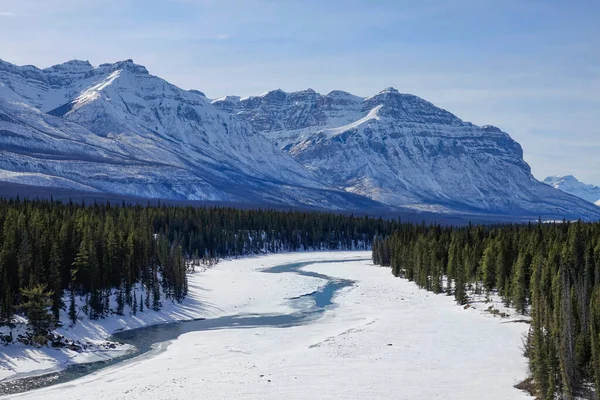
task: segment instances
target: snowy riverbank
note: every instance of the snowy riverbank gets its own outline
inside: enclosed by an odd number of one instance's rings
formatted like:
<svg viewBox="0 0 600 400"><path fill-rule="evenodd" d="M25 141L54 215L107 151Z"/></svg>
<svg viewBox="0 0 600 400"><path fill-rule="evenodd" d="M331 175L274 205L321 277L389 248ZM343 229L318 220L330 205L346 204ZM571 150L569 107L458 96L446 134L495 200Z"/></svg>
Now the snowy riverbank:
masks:
<svg viewBox="0 0 600 400"><path fill-rule="evenodd" d="M525 399L530 398L512 386L526 377L526 360L522 355L521 339L528 326L522 323L512 323L483 311L488 305L480 304L466 310L455 305L451 297L429 293L402 279L392 279L389 269L372 266L369 260L353 262L308 265L305 269L357 282L354 287L344 289L334 300L336 304L319 319L309 324L284 328L260 327L249 329L226 329L187 333L171 343L165 351L151 357L142 357L104 369L75 381L77 385L63 384L12 397L21 398L75 399L80 398L139 399L149 397L160 399L201 397L207 399L236 398L318 398L357 399L367 398L422 399L438 398L457 399ZM258 271L262 268L287 263L311 260L369 258L371 252L325 252L284 254L225 261L213 268L193 274L189 278L190 294L182 305L166 304L160 312L148 312L132 317L85 322L66 332L69 337L76 335L87 340L104 340L117 329L129 329L150 324L197 318L209 318L240 313L290 313L296 303L289 299L314 291L325 283L322 279L288 274L268 274ZM63 361L52 349L37 350L14 347L5 348L15 353L2 355L5 376L32 371L31 363L41 351L46 359L34 369L60 368Z"/></svg>
<svg viewBox="0 0 600 400"><path fill-rule="evenodd" d="M89 344L83 351L75 351L67 348L35 347L24 345L16 341L17 335L25 333L23 327L19 326L11 331L16 343L8 346L0 346L0 380L12 379L43 374L61 370L72 364L87 363L122 356L132 350L128 345L120 345L113 349L104 348L109 337L116 332L158 324L202 318L212 318L244 312L284 312L289 311L285 304L274 304L271 297L285 303L284 298L298 296L314 291L323 284L322 280L288 275L270 277L255 270L275 265L288 259L287 253L278 256L260 257L251 257L240 260L222 260L218 266L196 272L189 275L189 295L180 305L169 301L163 301L163 307L157 312L149 310L132 315L126 308L125 316L113 316L99 320L80 319L75 326L56 329L56 333L74 341ZM320 253L300 253L290 256L295 260L300 254L305 260L318 259ZM341 257L358 257L356 252L337 253ZM68 316L64 312L61 316L61 321L68 321ZM6 336L10 331L5 327L1 333Z"/></svg>

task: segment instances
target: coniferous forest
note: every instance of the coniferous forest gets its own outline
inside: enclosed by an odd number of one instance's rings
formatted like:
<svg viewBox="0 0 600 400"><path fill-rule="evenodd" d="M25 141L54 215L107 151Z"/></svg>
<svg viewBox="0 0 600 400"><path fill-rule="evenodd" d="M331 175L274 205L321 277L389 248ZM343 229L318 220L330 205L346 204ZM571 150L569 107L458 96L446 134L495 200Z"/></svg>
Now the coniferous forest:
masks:
<svg viewBox="0 0 600 400"><path fill-rule="evenodd" d="M531 380L536 396L541 399L588 397L591 389L600 394L600 223L570 223L484 226L472 225L463 227L402 223L390 220L323 213L223 208L198 208L190 207L63 203L43 200L0 200L0 324L9 323L15 313L27 314L35 332L46 332L58 322L62 309L73 323L83 314L95 320L112 314L135 313L148 309L158 310L164 301L181 301L187 294L187 273L200 263L211 264L220 258L281 251L366 249L373 248L373 262L391 267L393 275L405 278L430 291L452 295L460 305L468 303L470 293L499 295L506 305L529 317L531 324L524 348L532 374Z"/></svg>
<svg viewBox="0 0 600 400"><path fill-rule="evenodd" d="M186 273L199 263L212 263L221 258L256 253L318 249L370 249L372 238L379 234L388 234L398 225L392 221L323 213L287 212L264 210L244 210L229 208L204 208L160 206L135 206L104 204L89 205L48 201L17 200L0 200L0 324L9 323L15 312L25 313L37 332L43 332L58 322L61 309L67 312L72 323L81 311L94 320L114 313L122 315L126 306L134 313L149 309L159 310L163 301L181 301L187 293ZM79 299L84 299L82 307Z"/></svg>
<svg viewBox="0 0 600 400"><path fill-rule="evenodd" d="M437 293L446 292L454 297L459 304L467 304L469 291L485 294L494 293L500 295L505 303L513 307L519 312L530 316L531 324L525 346L525 353L529 361L535 395L540 399L566 398L571 399L578 397L595 398L592 392L600 393L600 223L525 224L524 225L447 227L404 224L391 236L375 241L373 245L373 261L377 264L391 267L393 274L414 281L418 286Z"/></svg>

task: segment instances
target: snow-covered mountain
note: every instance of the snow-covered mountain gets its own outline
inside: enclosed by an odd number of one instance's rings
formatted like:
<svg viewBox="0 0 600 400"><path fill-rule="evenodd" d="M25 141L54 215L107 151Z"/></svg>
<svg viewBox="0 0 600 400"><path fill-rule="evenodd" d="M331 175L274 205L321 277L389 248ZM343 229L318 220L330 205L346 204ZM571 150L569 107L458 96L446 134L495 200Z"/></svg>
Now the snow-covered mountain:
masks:
<svg viewBox="0 0 600 400"><path fill-rule="evenodd" d="M395 88L388 88L373 96L364 98L341 91L334 91L322 96L311 89L290 93L278 89L259 96L243 98L230 96L212 101L216 106L249 122L258 131L330 185L359 194L389 205L399 205L420 210L488 212L505 214L550 215L591 215L596 219L599 213L594 207L537 181L532 175L528 164L524 161L522 147L506 133L493 126L476 126L416 96L399 93Z"/></svg>
<svg viewBox="0 0 600 400"><path fill-rule="evenodd" d="M129 60L93 67L89 62L76 60L44 69L28 66L17 66L0 60L0 182L152 198L286 205L344 210L404 209L504 215L600 218L600 211L592 205L536 181L522 157L521 146L496 127L477 127L415 96L402 94L391 87L372 97L364 98L337 90L323 96L310 89L292 94L277 90L253 98L230 96L210 102L200 91L180 89Z"/></svg>
<svg viewBox="0 0 600 400"><path fill-rule="evenodd" d="M0 181L157 198L283 204L341 209L350 209L379 206L374 201L333 188L315 179L314 175L255 131L249 124L217 109L199 91L185 91L149 73L146 68L128 60L95 68L87 62L73 61L42 70L32 66L21 67L0 61Z"/></svg>
<svg viewBox="0 0 600 400"><path fill-rule="evenodd" d="M600 187L595 185L585 184L572 175L560 176L562 175L548 176L544 181L544 183L562 191L578 197L600 206Z"/></svg>

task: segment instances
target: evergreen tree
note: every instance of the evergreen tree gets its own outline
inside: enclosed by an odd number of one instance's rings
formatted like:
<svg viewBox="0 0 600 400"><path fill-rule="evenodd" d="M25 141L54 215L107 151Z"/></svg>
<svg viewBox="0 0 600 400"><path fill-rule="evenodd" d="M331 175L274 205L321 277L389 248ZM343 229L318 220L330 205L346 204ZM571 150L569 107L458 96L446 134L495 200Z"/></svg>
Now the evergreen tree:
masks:
<svg viewBox="0 0 600 400"><path fill-rule="evenodd" d="M42 344L46 343L45 334L54 327L54 319L48 308L52 303L51 299L54 294L50 291L46 291L46 285L39 284L34 287L21 289L21 295L24 301L20 306L24 311L28 319L28 323L33 329L34 336L33 340L37 343Z"/></svg>
<svg viewBox="0 0 600 400"><path fill-rule="evenodd" d="M24 288L28 287L35 282L33 282L31 273L33 265L33 257L32 250L28 236L24 231L23 236L19 250L18 257L18 263L19 267L18 271L19 277L19 287Z"/></svg>
<svg viewBox="0 0 600 400"><path fill-rule="evenodd" d="M58 242L56 242L52 245L52 249L50 255L50 261L49 284L52 294L53 292L51 309L56 323L59 323L60 311L64 306L62 298L63 296L63 285L61 271L63 261L61 256Z"/></svg>
<svg viewBox="0 0 600 400"><path fill-rule="evenodd" d="M515 266L511 287L512 291L512 302L516 310L522 314L525 314L527 310L528 300L528 284L527 279L528 275L528 271L530 267L529 262L530 258L529 254L521 254L519 257Z"/></svg>
<svg viewBox="0 0 600 400"><path fill-rule="evenodd" d="M77 312L76 305L75 292L71 289L69 296L69 313L68 311L70 322L71 320L71 324L75 324L77 321Z"/></svg>
<svg viewBox="0 0 600 400"><path fill-rule="evenodd" d="M485 290L489 293L496 286L497 276L496 270L497 262L496 244L494 241L490 240L487 246L484 251L483 256L482 266L483 272L483 283Z"/></svg>

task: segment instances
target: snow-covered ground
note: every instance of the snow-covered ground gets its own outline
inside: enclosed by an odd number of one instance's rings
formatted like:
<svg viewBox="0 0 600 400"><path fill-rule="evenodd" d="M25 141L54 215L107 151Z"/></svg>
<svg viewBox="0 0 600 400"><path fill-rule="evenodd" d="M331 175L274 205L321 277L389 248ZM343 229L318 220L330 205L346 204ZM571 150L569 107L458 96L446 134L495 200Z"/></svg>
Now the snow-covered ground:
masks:
<svg viewBox="0 0 600 400"><path fill-rule="evenodd" d="M189 294L181 304L163 300L163 306L159 312L147 310L134 316L126 311L125 316L114 316L99 320L82 319L73 327L67 326L56 330L57 333L73 340L100 345L105 343L107 338L115 332L156 324L201 318L208 318L241 313L283 313L292 311L285 298L295 297L312 292L320 287L323 283L320 279L298 276L291 274L271 274L257 273L256 269L278 264L270 259L248 258L243 260L223 261L216 268L196 267L205 270L188 275ZM72 364L85 363L123 355L132 350L127 346L121 346L115 350L97 349L93 348L89 351L79 352L64 348L56 349L45 347L37 349L17 343L10 346L0 348L0 380L17 378L47 373L63 369ZM68 315L62 312L61 321L68 321ZM18 329L12 332L14 337L23 330ZM305 254L305 258L311 259L310 254ZM279 304L273 299L280 299ZM1 329L0 333L8 334ZM79 313L80 318L85 314Z"/></svg>
<svg viewBox="0 0 600 400"><path fill-rule="evenodd" d="M493 316L483 311L488 305L478 304L466 310L455 305L451 297L432 294L403 279L393 278L388 268L374 267L370 261L351 261L346 263L331 263L308 265L306 270L355 281L355 286L344 289L334 299L335 306L324 313L323 317L309 324L284 328L262 327L247 329L226 329L187 333L172 342L161 352L132 359L71 382L13 396L22 399L177 399L192 398L215 399L304 399L308 398L365 399L523 399L530 398L512 386L527 376L526 360L522 355L522 337L528 325ZM113 318L80 326L81 335L100 340L116 329L174 320L248 313L291 313L298 304L292 298L313 291L324 284L324 280L289 273L271 274L259 272L264 267L299 261L368 258L371 252L325 252L274 255L221 262L216 267L190 275L190 296L181 306L169 305L159 313L145 312L136 318ZM47 350L48 357L55 350Z"/></svg>

